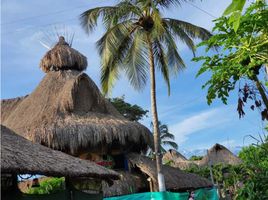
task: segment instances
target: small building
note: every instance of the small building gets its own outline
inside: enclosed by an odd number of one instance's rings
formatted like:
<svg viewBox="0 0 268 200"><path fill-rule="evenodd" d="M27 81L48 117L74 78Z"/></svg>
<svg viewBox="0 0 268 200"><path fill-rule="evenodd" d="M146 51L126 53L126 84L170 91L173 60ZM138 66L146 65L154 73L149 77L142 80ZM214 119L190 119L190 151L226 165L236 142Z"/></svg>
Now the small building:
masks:
<svg viewBox="0 0 268 200"><path fill-rule="evenodd" d="M3 199L30 199L24 194L20 193L17 186L17 175L22 174L34 174L58 177L65 177L66 187L66 191L56 194L60 199L66 199L71 196L75 200L79 196L87 196L96 199L102 199L101 181L104 180L109 183L112 184L114 180L119 179L119 174L111 170L107 169L92 162L83 160L66 154L29 141L26 139L18 135L6 127L1 125L1 191ZM86 194L75 188L75 180L85 177L92 182L92 186L99 182L99 187L93 187L91 192L96 194ZM50 199L49 196L41 195L38 199Z"/></svg>
<svg viewBox="0 0 268 200"><path fill-rule="evenodd" d="M215 145L208 150L207 155L206 155L199 161L196 163L200 166L204 166L220 164L232 165L236 165L241 163L242 161L235 155L229 150L224 146L217 143Z"/></svg>
<svg viewBox="0 0 268 200"><path fill-rule="evenodd" d="M195 190L201 188L208 188L213 187L213 184L208 180L195 174L185 172L177 168L172 167L165 165L163 165L162 170L162 172L165 178L166 187L167 191L178 192L180 192L190 190ZM155 161L147 157L133 153L128 156L131 164L132 164L134 168L136 166L140 171L146 175L150 184L151 191L155 191L157 187L158 189L157 182L157 177Z"/></svg>
<svg viewBox="0 0 268 200"><path fill-rule="evenodd" d="M59 42L49 51L45 55L41 61L40 66L46 75L34 91L30 94L24 97L5 100L2 100L2 123L13 130L18 134L32 141L46 146L78 157L96 162L101 165L116 169L127 169L126 153L131 152L135 152L139 153L146 150L148 146L152 146L152 135L149 129L137 122L130 121L123 117L113 106L109 101L104 98L96 85L87 74L83 73L87 65L87 58L71 47L65 42L63 37L60 37Z"/></svg>

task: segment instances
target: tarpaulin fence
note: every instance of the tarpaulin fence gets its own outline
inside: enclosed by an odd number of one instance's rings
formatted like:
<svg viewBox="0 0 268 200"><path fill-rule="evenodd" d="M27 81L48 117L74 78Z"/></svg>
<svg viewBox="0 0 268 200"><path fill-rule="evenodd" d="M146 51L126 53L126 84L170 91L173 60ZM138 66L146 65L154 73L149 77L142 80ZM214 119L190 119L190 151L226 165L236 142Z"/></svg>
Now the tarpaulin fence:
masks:
<svg viewBox="0 0 268 200"><path fill-rule="evenodd" d="M103 200L189 200L190 194L191 193L186 192L182 193L168 192L148 192L144 193L139 193L121 196L115 197L106 198ZM217 193L217 191L214 187L214 189L203 189L195 190L192 195L194 200L219 200Z"/></svg>

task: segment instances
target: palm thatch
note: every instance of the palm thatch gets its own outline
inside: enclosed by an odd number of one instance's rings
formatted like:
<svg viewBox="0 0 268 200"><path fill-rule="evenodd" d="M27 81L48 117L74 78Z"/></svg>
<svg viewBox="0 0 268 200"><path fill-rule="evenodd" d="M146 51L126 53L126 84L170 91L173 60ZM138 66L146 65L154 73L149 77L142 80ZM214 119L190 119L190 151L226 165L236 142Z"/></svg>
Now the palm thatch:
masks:
<svg viewBox="0 0 268 200"><path fill-rule="evenodd" d="M112 186L108 186L110 185L106 182L103 182L102 189L104 197L107 197L125 195L130 194L138 192L141 188L145 188L147 187L147 183L146 179L142 174L138 174L134 173L120 171L120 179L114 181Z"/></svg>
<svg viewBox="0 0 268 200"><path fill-rule="evenodd" d="M28 96L23 96L25 97L19 97L10 99L6 99L1 101L1 122L5 121L8 117L22 100Z"/></svg>
<svg viewBox="0 0 268 200"><path fill-rule="evenodd" d="M107 169L92 162L79 159L66 154L59 151L56 151L41 145L33 143L18 135L6 127L1 125L1 173L28 174L39 174L53 176L84 177L91 177L108 180L113 179L119 179L119 174L111 170Z"/></svg>
<svg viewBox="0 0 268 200"><path fill-rule="evenodd" d="M62 70L66 70L70 69L82 71L86 69L87 67L87 58L76 50L70 47L68 43L65 40L63 36L59 36L59 42L49 51L48 51L42 59L40 63L40 68L45 72Z"/></svg>
<svg viewBox="0 0 268 200"><path fill-rule="evenodd" d="M163 156L163 162L168 164L173 167L178 168L183 170L195 165L196 166L198 165L191 161L189 161L180 153L175 150L171 149L170 148Z"/></svg>
<svg viewBox="0 0 268 200"><path fill-rule="evenodd" d="M187 160L182 154L177 151L173 149L171 149L167 151L163 156L163 160L164 162L167 161L171 161L171 160L175 162L178 161L185 161Z"/></svg>
<svg viewBox="0 0 268 200"><path fill-rule="evenodd" d="M212 183L206 179L194 174L184 172L176 168L164 165L162 171L164 175L167 190L174 191L184 191L190 189L196 189L201 188L212 187ZM135 154L130 154L129 157L130 162L135 166L137 166L142 172L146 174L150 177L151 177L155 186L157 183L157 178L155 161L154 161L147 157L141 155Z"/></svg>
<svg viewBox="0 0 268 200"><path fill-rule="evenodd" d="M100 146L109 148L114 145L129 149L134 148L138 151L146 150L147 146L152 144L152 135L146 127L136 122L127 121L101 94L94 82L84 73L73 70L65 71L52 71L47 74L36 89L28 96L21 101L3 123L5 125L13 130L18 134L32 141L43 144L54 149L59 150L76 155L83 151L87 151L99 148Z"/></svg>
<svg viewBox="0 0 268 200"><path fill-rule="evenodd" d="M215 144L213 147L208 150L208 154L205 156L204 156L202 160L195 162L200 166L208 166L209 164L213 165L221 163L224 164L236 165L241 163L242 161L229 150L225 147L224 146L219 144Z"/></svg>

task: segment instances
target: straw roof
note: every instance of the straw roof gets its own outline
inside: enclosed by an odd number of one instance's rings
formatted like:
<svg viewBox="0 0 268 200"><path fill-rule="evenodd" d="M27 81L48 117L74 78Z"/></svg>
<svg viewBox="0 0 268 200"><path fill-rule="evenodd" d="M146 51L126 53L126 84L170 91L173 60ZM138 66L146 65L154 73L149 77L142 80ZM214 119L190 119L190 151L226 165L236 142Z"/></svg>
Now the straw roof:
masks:
<svg viewBox="0 0 268 200"><path fill-rule="evenodd" d="M136 122L131 122L126 119L104 98L95 84L85 73L73 70L66 70L64 71L52 71L47 74L35 90L28 96L18 103L16 107L12 112L3 110L2 113L9 112L8 118L1 122L13 130L18 134L32 141L43 144L54 149L63 151L74 155L102 146L110 147L114 145L128 150L135 147L136 151L146 150L147 146L152 144L152 135L146 127Z"/></svg>
<svg viewBox="0 0 268 200"><path fill-rule="evenodd" d="M180 161L185 161L187 160L182 154L175 150L171 149L167 151L163 156L163 161L175 161L173 162Z"/></svg>
<svg viewBox="0 0 268 200"><path fill-rule="evenodd" d="M113 182L113 185L109 186L108 183L104 182L103 181L102 189L104 197L107 197L125 195L130 194L138 192L140 188L145 188L147 183L146 178L143 177L142 174L138 174L127 172L120 171L120 179Z"/></svg>
<svg viewBox="0 0 268 200"><path fill-rule="evenodd" d="M177 191L183 191L189 189L196 189L200 188L211 187L212 183L206 179L194 174L184 172L179 169L172 167L164 165L162 171L164 175L165 179L166 187L168 190ZM129 159L132 164L137 166L141 171L151 177L155 185L157 182L157 178L155 161L154 161L147 157L141 155L133 154L129 154Z"/></svg>
<svg viewBox="0 0 268 200"><path fill-rule="evenodd" d="M10 99L6 99L1 101L1 122L5 121L12 112L23 99L27 97L28 96L23 96L25 97L19 97Z"/></svg>
<svg viewBox="0 0 268 200"><path fill-rule="evenodd" d="M196 163L200 166L205 166L209 165L209 162L213 165L221 163L225 164L236 165L241 163L242 161L229 150L225 147L224 146L219 144L215 144L213 147L208 150L208 154L207 155L203 157L204 158Z"/></svg>
<svg viewBox="0 0 268 200"><path fill-rule="evenodd" d="M181 169L183 170L195 165L196 166L198 165L195 162L187 160L187 158L185 157L180 153L175 150L171 149L170 148L163 156L163 162L165 163L169 163L170 166Z"/></svg>
<svg viewBox="0 0 268 200"><path fill-rule="evenodd" d="M75 49L71 48L67 42L65 42L64 36L60 36L59 38L59 42L49 51L48 51L42 59L40 63L40 68L45 72L63 70L68 70L70 69L82 71L86 69L87 65L87 58Z"/></svg>
<svg viewBox="0 0 268 200"><path fill-rule="evenodd" d="M90 177L109 180L112 179L118 179L120 175L111 170L107 169L92 162L83 160L66 154L59 151L56 151L41 145L33 143L18 135L6 127L1 125L1 173L29 174L37 174L53 176L59 176L80 177L78 176Z"/></svg>

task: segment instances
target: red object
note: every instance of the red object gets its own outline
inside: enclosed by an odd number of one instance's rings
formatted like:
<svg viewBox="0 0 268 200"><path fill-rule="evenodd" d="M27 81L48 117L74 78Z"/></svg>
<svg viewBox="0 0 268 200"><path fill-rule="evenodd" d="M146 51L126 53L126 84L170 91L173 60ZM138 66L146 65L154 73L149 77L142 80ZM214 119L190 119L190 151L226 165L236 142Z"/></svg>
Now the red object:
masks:
<svg viewBox="0 0 268 200"><path fill-rule="evenodd" d="M96 164L103 166L113 166L113 162L111 161L99 161L101 162L96 162Z"/></svg>

